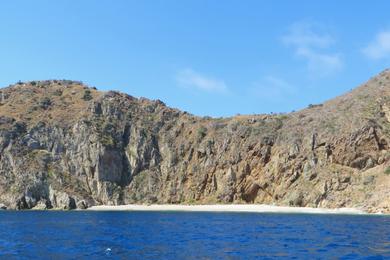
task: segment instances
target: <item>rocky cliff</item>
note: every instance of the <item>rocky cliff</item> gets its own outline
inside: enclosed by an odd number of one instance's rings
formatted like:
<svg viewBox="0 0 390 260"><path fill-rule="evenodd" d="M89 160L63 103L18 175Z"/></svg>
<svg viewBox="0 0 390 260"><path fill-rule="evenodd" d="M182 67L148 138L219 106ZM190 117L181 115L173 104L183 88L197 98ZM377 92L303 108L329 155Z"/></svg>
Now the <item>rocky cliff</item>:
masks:
<svg viewBox="0 0 390 260"><path fill-rule="evenodd" d="M60 80L20 82L0 90L0 204L0 208L21 209L38 209L59 208L64 209L85 208L93 205L106 204L110 205L140 203L260 203L281 205L323 207L359 207L371 212L390 212L390 71L385 71L361 86L346 94L319 105L311 105L306 109L288 114L239 116L218 119L196 116L167 107L163 102L135 98L125 94L112 91L101 92L74 81Z"/></svg>

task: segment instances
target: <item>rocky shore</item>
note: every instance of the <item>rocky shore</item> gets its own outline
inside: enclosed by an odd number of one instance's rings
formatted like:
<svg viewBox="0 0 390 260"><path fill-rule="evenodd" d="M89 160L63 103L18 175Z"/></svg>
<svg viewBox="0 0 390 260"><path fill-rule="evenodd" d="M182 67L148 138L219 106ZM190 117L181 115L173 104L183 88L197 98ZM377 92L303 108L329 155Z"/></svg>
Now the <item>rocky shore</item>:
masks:
<svg viewBox="0 0 390 260"><path fill-rule="evenodd" d="M321 104L312 104L300 111L284 114L241 115L228 118L199 117L168 107L161 101L134 97L114 91L102 92L76 81L56 80L22 82L0 89L0 208L23 210L28 209L85 209L96 205L160 204L261 204L296 207L323 208L357 208L369 212L390 212L390 72L386 70L359 87L341 96Z"/></svg>

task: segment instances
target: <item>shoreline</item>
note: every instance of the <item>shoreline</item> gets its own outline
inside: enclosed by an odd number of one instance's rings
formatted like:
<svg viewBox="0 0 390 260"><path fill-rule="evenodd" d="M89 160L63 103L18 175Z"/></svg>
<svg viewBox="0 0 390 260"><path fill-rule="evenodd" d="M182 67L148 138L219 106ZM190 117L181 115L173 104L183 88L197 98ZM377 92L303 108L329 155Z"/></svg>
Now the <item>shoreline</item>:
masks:
<svg viewBox="0 0 390 260"><path fill-rule="evenodd" d="M230 204L196 205L166 204L152 204L150 205L130 204L126 205L110 206L106 205L94 206L86 209L92 211L168 211L191 212L236 212L259 213L286 213L319 214L342 214L357 215L368 214L377 215L382 213L369 213L363 210L356 208L337 208L333 209L325 208L296 207L268 205L264 204Z"/></svg>

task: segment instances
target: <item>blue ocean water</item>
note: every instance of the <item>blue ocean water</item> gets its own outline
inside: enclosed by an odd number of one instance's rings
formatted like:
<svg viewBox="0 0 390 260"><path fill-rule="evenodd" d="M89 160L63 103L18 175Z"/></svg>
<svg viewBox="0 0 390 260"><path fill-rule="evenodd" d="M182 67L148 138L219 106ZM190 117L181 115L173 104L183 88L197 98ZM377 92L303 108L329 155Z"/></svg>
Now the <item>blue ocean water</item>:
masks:
<svg viewBox="0 0 390 260"><path fill-rule="evenodd" d="M318 259L340 258L345 259L390 259L390 216L285 214L225 213L154 212L92 212L88 211L56 212L28 211L22 212L0 211L0 258L9 259L173 259L271 259L275 258Z"/></svg>

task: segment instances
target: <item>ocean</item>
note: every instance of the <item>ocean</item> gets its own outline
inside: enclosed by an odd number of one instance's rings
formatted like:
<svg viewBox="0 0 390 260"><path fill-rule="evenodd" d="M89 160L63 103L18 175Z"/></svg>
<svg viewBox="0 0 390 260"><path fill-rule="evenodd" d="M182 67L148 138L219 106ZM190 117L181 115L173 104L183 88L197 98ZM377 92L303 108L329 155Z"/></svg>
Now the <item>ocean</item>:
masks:
<svg viewBox="0 0 390 260"><path fill-rule="evenodd" d="M332 215L248 213L156 212L110 212L76 211L65 212L57 211L25 211L21 212L3 211L0 215L0 259L176 259L272 259L276 258L307 259L390 259L390 216L354 215Z"/></svg>

